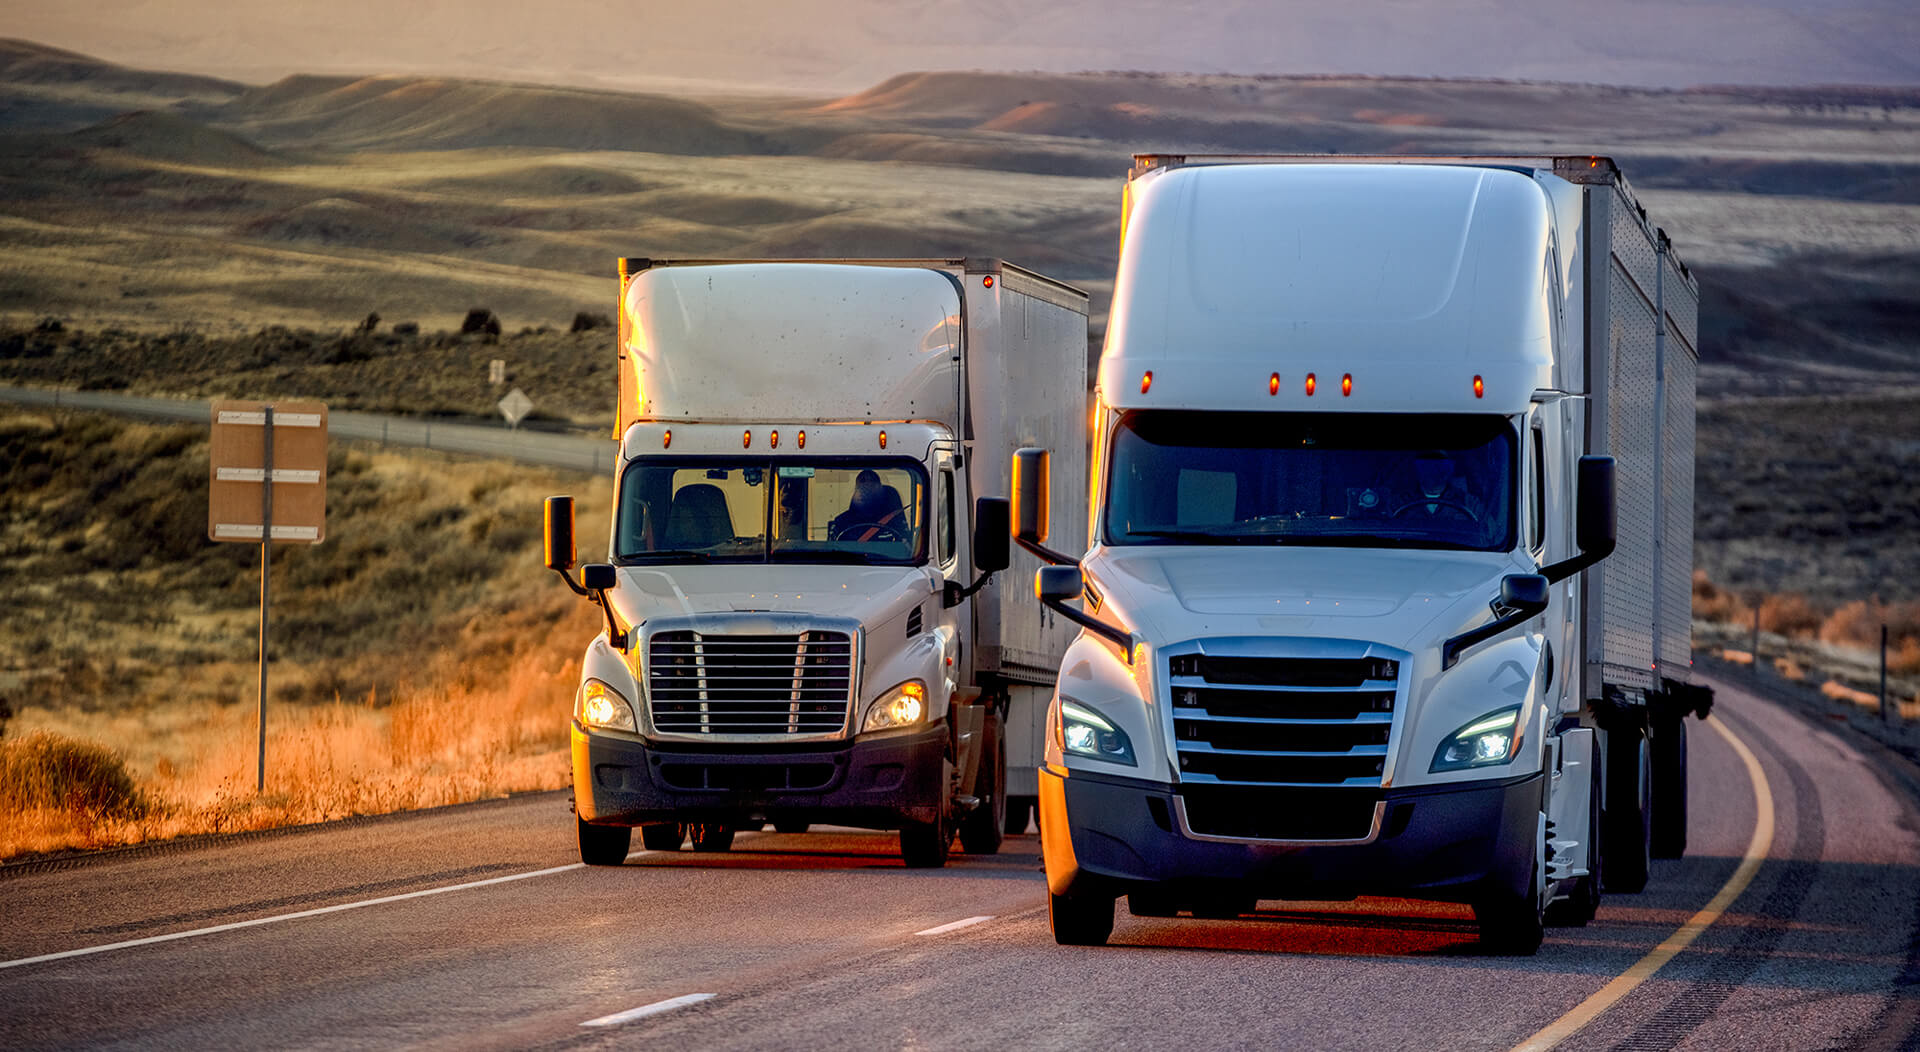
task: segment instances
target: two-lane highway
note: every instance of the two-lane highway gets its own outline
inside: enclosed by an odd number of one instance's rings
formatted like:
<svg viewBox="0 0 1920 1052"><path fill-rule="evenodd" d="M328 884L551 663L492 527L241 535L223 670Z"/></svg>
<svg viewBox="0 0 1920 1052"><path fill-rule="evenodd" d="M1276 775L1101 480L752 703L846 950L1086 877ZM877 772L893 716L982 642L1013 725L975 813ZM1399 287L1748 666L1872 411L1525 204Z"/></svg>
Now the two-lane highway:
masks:
<svg viewBox="0 0 1920 1052"><path fill-rule="evenodd" d="M963 857L939 872L901 869L892 836L848 831L743 835L728 855L638 852L617 870L577 866L564 794L546 794L168 853L117 855L72 869L0 875L0 1047L589 1046L664 1042L671 1047L775 1048L843 1045L953 1048L1122 1046L1511 1049L1544 1032L1567 1048L1913 1048L1920 960L1920 816L1908 774L1845 735L1728 688L1714 714L1754 758L1758 782L1733 741L1698 723L1691 730L1693 848L1687 860L1659 863L1646 894L1608 897L1592 926L1553 930L1536 958L1482 957L1465 909L1392 900L1262 904L1262 911L1229 921L1138 919L1121 910L1112 947L1070 950L1051 943L1034 837L1014 838L998 857ZM1750 881L1720 916L1703 915L1754 849ZM1703 916L1711 921L1668 961L1647 957Z"/></svg>

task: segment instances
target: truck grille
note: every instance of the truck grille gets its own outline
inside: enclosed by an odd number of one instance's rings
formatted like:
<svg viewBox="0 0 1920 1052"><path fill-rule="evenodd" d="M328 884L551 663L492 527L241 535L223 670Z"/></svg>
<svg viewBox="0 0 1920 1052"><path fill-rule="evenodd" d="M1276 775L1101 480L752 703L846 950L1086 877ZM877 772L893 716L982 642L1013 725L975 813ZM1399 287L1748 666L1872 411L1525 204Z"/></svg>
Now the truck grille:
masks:
<svg viewBox="0 0 1920 1052"><path fill-rule="evenodd" d="M1202 836L1253 839L1305 841L1362 841L1372 834L1376 809L1382 799L1381 793L1362 790L1281 787L1211 786L1184 786L1182 796L1188 829Z"/></svg>
<svg viewBox="0 0 1920 1052"><path fill-rule="evenodd" d="M1169 657L1176 751L1183 784L1218 785L1379 787L1383 782L1395 701L1398 661L1381 657L1326 658L1221 657L1195 654Z"/></svg>
<svg viewBox="0 0 1920 1052"><path fill-rule="evenodd" d="M719 635L682 630L656 633L648 642L648 700L654 728L661 733L708 735L818 735L838 733L846 727L851 702L853 639L843 632L813 631L781 635Z"/></svg>

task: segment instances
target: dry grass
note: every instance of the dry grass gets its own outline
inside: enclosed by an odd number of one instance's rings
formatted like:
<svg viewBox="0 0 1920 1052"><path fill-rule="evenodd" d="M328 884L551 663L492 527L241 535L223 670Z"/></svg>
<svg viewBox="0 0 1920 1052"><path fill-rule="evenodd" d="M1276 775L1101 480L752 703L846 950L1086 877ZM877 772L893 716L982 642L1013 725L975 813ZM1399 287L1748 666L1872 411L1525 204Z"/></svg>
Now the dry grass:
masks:
<svg viewBox="0 0 1920 1052"><path fill-rule="evenodd" d="M582 549L591 551L604 521L604 482L557 471L360 448L336 449L329 481L329 541L317 547L276 550L266 792L255 794L258 567L250 547L205 541L205 435L197 429L149 427L83 415L0 414L0 540L13 573L0 582L0 693L14 708L0 781L0 858L196 833L244 830L431 805L567 784L566 725L580 648L595 630L594 614L538 565L539 498L569 490L581 498ZM96 806L87 795L36 787L67 785L45 771L53 753L92 758L71 784L130 785L124 806ZM42 757L22 768L14 756Z"/></svg>
<svg viewBox="0 0 1920 1052"><path fill-rule="evenodd" d="M1888 603L1875 598L1833 604L1795 593L1758 596L1761 660L1770 664L1778 675L1792 681L1823 679L1823 695L1879 709L1880 632L1885 625L1888 637L1886 668L1889 693L1903 718L1920 719L1920 602ZM1716 650L1721 658L1733 664L1751 666L1756 658L1748 643L1754 628L1755 603L1715 584L1702 569L1694 574L1693 601L1696 643Z"/></svg>

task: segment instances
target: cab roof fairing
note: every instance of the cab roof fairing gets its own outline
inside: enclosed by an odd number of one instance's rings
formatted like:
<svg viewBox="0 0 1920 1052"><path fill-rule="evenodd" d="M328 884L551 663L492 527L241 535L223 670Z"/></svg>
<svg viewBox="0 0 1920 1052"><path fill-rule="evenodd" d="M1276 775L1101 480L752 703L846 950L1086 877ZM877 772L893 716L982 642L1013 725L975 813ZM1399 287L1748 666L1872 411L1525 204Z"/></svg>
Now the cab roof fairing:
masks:
<svg viewBox="0 0 1920 1052"><path fill-rule="evenodd" d="M1524 411L1536 390L1553 388L1555 294L1549 271L1553 215L1548 195L1527 175L1502 169L1415 165L1245 165L1176 168L1136 180L1099 377L1104 399L1116 408L1332 411L1455 411L1511 414ZM1341 395L1341 379L1353 374L1352 396ZM1309 372L1317 376L1314 396L1304 393ZM1269 394L1271 375L1280 373L1279 394ZM1484 397L1473 393L1475 375L1483 377Z"/></svg>

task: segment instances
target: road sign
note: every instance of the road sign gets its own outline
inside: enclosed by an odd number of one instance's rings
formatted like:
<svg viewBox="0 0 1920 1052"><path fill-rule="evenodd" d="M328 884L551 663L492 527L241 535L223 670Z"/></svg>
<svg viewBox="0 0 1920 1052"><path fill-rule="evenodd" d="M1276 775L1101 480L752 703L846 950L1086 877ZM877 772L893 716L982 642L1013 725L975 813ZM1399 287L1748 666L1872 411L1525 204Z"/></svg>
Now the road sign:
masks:
<svg viewBox="0 0 1920 1052"><path fill-rule="evenodd" d="M277 542L318 543L324 539L327 445L327 407L317 402L267 403L217 400L212 407L208 536L214 541L259 543L263 538L263 525L271 515L271 539ZM272 472L271 494L263 492L269 458ZM269 410L273 419L270 451L266 421Z"/></svg>
<svg viewBox="0 0 1920 1052"><path fill-rule="evenodd" d="M503 383L505 379L505 360L495 359L489 362L489 381L491 385L497 386Z"/></svg>
<svg viewBox="0 0 1920 1052"><path fill-rule="evenodd" d="M499 409L511 426L517 428L518 423L532 410L533 402L520 388L516 387L497 403Z"/></svg>

